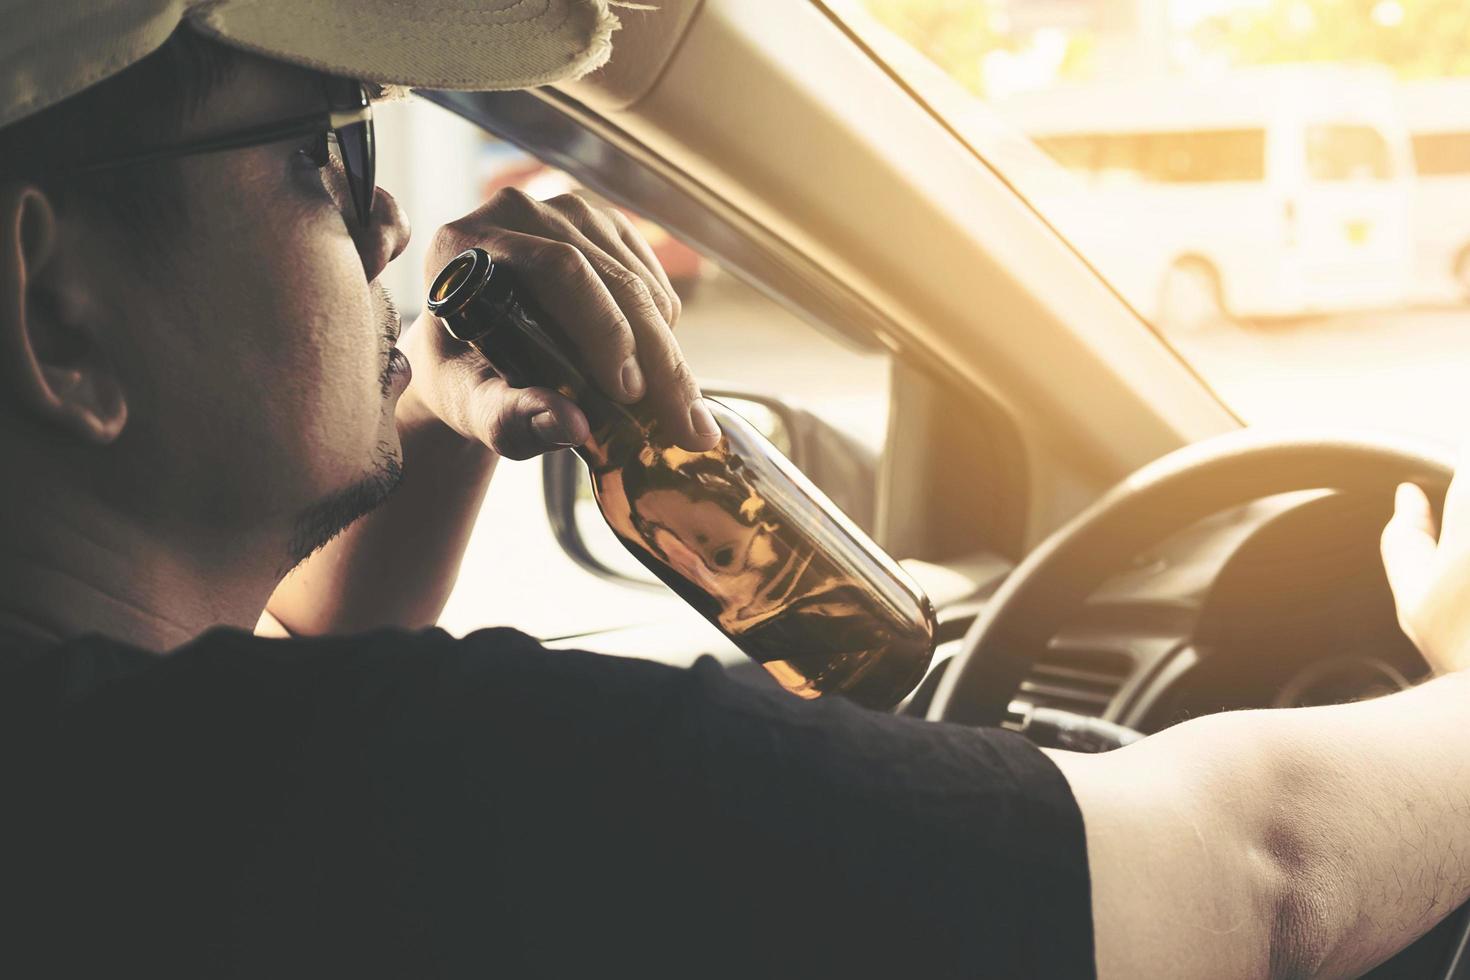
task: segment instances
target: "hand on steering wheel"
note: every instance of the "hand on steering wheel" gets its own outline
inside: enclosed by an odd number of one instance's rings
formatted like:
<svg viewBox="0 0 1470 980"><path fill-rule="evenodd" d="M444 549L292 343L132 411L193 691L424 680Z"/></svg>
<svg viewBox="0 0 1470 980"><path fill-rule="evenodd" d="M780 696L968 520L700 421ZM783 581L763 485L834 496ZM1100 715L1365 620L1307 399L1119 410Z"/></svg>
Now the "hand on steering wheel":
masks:
<svg viewBox="0 0 1470 980"><path fill-rule="evenodd" d="M1470 477L1453 480L1446 496L1442 528L1437 535L1431 505L1423 490L1412 484L1401 484L1396 491L1394 516L1385 527L1381 541L1383 561L1397 609L1399 624L1438 674L1470 667Z"/></svg>

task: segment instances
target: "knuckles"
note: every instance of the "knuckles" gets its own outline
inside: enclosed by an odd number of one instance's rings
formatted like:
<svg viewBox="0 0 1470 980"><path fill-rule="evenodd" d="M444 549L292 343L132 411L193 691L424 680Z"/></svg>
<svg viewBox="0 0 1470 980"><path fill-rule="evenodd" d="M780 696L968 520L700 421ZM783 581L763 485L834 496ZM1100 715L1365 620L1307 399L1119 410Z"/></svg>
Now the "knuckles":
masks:
<svg viewBox="0 0 1470 980"><path fill-rule="evenodd" d="M494 241L503 229L533 224L543 205L525 191L515 187L506 187L498 190L477 209L437 229L430 243L428 260L434 271L449 259L470 247Z"/></svg>
<svg viewBox="0 0 1470 980"><path fill-rule="evenodd" d="M452 258L472 246L481 246L533 275L544 270L545 278L556 281L559 288L594 291L603 284L621 307L646 319L656 317L671 327L683 313L679 296L662 285L652 286L638 273L624 267L599 275L580 248L562 239L566 222L587 234L637 243L647 250L647 243L630 219L615 208L598 208L576 193L565 193L541 202L517 186L501 188L473 212L436 229L426 256L426 275L431 278ZM527 248L532 238L540 241Z"/></svg>
<svg viewBox="0 0 1470 980"><path fill-rule="evenodd" d="M675 316L672 305L665 297L664 290L652 290L643 279L630 273L631 281L624 284L624 291L628 304L650 319L655 316L668 326L672 326Z"/></svg>
<svg viewBox="0 0 1470 980"><path fill-rule="evenodd" d="M601 209L595 208L584 198L574 193L568 192L549 199L545 202L545 206L555 209L579 227L594 226L608 219Z"/></svg>
<svg viewBox="0 0 1470 980"><path fill-rule="evenodd" d="M496 191L473 215L482 216L493 223L497 217L502 221L507 219L520 220L538 215L543 207L542 203L521 188L513 186L507 186Z"/></svg>
<svg viewBox="0 0 1470 980"><path fill-rule="evenodd" d="M531 253L525 257L525 265L530 273L549 280L559 289L574 291L589 291L596 287L598 278L589 261L582 251L575 246L560 240L548 239L537 245Z"/></svg>
<svg viewBox="0 0 1470 980"><path fill-rule="evenodd" d="M613 280L610 284L618 299L635 308L638 313L645 314L658 310L653 294L642 278L628 269L623 269L608 276Z"/></svg>
<svg viewBox="0 0 1470 980"><path fill-rule="evenodd" d="M463 225L463 219L438 227L432 237L426 255L426 271L429 277L434 277L450 259L481 241Z"/></svg>
<svg viewBox="0 0 1470 980"><path fill-rule="evenodd" d="M665 292L666 301L659 308L667 324L672 328L678 321L682 312L682 303L672 291Z"/></svg>

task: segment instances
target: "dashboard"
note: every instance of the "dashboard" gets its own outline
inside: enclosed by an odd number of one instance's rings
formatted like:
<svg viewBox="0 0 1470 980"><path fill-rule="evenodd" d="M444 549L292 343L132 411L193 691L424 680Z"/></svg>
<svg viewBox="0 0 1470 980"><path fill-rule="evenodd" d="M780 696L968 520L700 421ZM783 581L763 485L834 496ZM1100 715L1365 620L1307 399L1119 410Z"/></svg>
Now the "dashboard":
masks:
<svg viewBox="0 0 1470 980"><path fill-rule="evenodd" d="M1341 493L1308 491L1280 495L1228 510L1190 527L1134 558L1131 567L1107 581L1061 629L1021 685L1015 701L1092 715L1150 734L1191 717L1226 710L1339 703L1396 691L1428 677L1428 667L1399 628L1378 552L1379 534L1390 513L1390 503ZM983 597L967 608L947 608L940 613L948 638L941 646L939 660L957 653L963 631L984 603ZM926 702L922 688L906 711L920 714Z"/></svg>

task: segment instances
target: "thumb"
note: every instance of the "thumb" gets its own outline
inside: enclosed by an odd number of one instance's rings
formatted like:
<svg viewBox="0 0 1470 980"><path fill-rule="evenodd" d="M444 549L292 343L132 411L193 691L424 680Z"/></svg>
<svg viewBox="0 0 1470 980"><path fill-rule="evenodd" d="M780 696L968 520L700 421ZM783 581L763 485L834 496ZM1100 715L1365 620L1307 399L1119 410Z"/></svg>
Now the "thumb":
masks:
<svg viewBox="0 0 1470 980"><path fill-rule="evenodd" d="M584 443L590 434L587 420L575 403L555 391L542 388L513 389L498 377L484 379L474 390L471 416L476 419L475 432L488 445L503 457L522 461L559 448Z"/></svg>
<svg viewBox="0 0 1470 980"><path fill-rule="evenodd" d="M1396 492L1394 514L1384 528L1380 542L1381 553L1387 578L1394 597L1400 620L1410 634L1406 620L1421 604L1433 579L1438 547L1434 532L1432 513L1428 499L1420 488L1411 484L1400 484Z"/></svg>

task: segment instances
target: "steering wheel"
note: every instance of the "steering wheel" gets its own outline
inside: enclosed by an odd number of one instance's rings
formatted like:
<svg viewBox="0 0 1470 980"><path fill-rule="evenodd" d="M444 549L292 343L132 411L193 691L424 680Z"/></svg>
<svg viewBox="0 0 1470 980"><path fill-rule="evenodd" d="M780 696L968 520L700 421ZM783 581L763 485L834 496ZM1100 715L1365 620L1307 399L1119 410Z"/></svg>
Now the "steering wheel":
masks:
<svg viewBox="0 0 1470 980"><path fill-rule="evenodd" d="M1400 481L1421 484L1439 509L1454 469L1442 454L1379 439L1245 429L1196 443L1164 456L1125 479L1035 548L1005 580L967 631L962 646L938 684L927 715L931 719L974 725L998 725L1029 669L1067 618L1087 597L1138 554L1192 524L1225 509L1283 492L1326 489L1391 496Z"/></svg>

